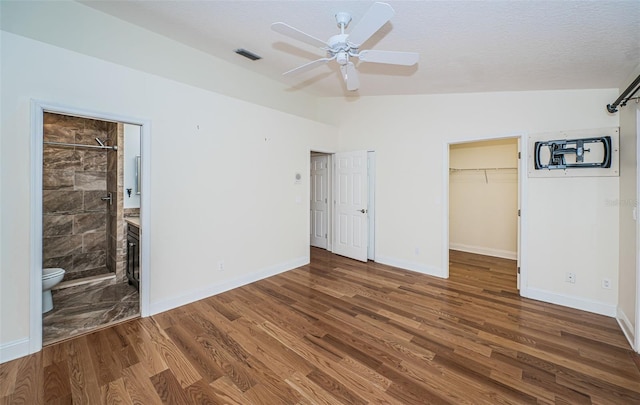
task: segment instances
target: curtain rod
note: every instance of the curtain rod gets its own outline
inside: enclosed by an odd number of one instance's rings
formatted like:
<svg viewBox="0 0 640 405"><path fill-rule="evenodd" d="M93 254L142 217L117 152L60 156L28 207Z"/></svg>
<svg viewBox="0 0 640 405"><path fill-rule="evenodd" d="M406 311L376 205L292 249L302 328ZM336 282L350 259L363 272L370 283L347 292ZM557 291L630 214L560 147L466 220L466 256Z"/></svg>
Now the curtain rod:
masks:
<svg viewBox="0 0 640 405"><path fill-rule="evenodd" d="M622 107L626 106L627 101L633 98L633 97L638 90L640 90L640 74L616 100L614 103L607 105L607 109L609 113L614 113L618 111L617 107L619 105Z"/></svg>

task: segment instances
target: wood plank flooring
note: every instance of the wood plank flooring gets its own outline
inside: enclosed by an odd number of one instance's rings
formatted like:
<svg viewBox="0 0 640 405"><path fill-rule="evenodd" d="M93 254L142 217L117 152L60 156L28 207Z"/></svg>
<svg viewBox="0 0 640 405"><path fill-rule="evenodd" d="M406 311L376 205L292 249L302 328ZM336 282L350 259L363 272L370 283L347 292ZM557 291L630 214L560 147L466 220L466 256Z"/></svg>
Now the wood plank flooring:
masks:
<svg viewBox="0 0 640 405"><path fill-rule="evenodd" d="M150 318L138 319L53 345L36 354L0 365L0 404L133 404L571 404L640 404L640 373L638 356L631 351L614 319L521 298L515 289L515 262L451 251L451 279L443 280L372 263L360 263L313 248L311 264Z"/></svg>

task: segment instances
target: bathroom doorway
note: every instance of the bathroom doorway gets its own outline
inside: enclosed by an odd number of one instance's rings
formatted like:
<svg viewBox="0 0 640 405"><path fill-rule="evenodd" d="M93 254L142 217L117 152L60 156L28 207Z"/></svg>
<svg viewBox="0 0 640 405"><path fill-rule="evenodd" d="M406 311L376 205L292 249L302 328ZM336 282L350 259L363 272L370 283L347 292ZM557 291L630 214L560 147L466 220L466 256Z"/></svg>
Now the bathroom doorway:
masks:
<svg viewBox="0 0 640 405"><path fill-rule="evenodd" d="M56 269L63 276L61 282L52 286L50 303L43 315L43 346L116 322L139 316L139 294L136 288L125 282L126 248L124 209L125 192L123 187L125 155L125 124L88 118L45 112L43 118L43 198L42 207L43 269ZM137 151L139 155L139 136Z"/></svg>
<svg viewBox="0 0 640 405"><path fill-rule="evenodd" d="M32 352L38 351L43 346L148 313L148 281L145 276L149 246L146 234L138 230L141 245L137 252L135 263L140 265L139 288L127 278L127 235L128 221L139 225L148 221L144 216L150 199L144 194L149 161L142 158L144 152L149 150L148 123L106 114L95 114L71 108L45 104L33 101L32 106L33 173L34 171L32 210L34 221L32 244L31 332ZM64 277L49 290L54 306L47 312L47 292L42 289L51 284L45 275L52 271L43 269L63 269Z"/></svg>

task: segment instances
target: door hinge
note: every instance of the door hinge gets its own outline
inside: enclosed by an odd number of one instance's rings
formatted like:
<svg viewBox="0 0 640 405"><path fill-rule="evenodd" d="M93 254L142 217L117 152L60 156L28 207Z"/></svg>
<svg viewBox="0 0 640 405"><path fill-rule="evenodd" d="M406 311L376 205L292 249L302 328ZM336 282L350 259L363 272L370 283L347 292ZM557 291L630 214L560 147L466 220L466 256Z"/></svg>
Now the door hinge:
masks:
<svg viewBox="0 0 640 405"><path fill-rule="evenodd" d="M326 204L328 200L327 199L326 197L325 199L325 204Z"/></svg>
<svg viewBox="0 0 640 405"><path fill-rule="evenodd" d="M517 274L520 274L520 268L518 265L517 270Z"/></svg>
<svg viewBox="0 0 640 405"><path fill-rule="evenodd" d="M325 238L328 238L328 234L326 232L325 234Z"/></svg>
<svg viewBox="0 0 640 405"><path fill-rule="evenodd" d="M521 159L521 152L518 152L518 159Z"/></svg>
<svg viewBox="0 0 640 405"><path fill-rule="evenodd" d="M521 211L519 208L517 212L518 217L522 216L521 215Z"/></svg>

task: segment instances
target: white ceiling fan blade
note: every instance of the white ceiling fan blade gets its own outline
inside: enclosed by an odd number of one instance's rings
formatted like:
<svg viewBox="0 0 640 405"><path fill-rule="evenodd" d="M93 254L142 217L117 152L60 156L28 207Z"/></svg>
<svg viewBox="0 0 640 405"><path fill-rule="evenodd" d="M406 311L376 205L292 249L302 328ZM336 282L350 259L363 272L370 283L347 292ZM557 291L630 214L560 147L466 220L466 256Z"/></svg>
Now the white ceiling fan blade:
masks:
<svg viewBox="0 0 640 405"><path fill-rule="evenodd" d="M283 73L283 76L291 76L299 74L310 70L321 65L325 64L335 58L320 58L322 59L315 60L295 68Z"/></svg>
<svg viewBox="0 0 640 405"><path fill-rule="evenodd" d="M354 91L358 89L360 84L358 74L354 64L351 62L349 62L345 65L341 65L340 67L346 86L349 91Z"/></svg>
<svg viewBox="0 0 640 405"><path fill-rule="evenodd" d="M326 42L319 39L303 32L285 23L281 22L276 22L271 25L272 30L289 37L314 46L323 48L327 46Z"/></svg>
<svg viewBox="0 0 640 405"><path fill-rule="evenodd" d="M416 64L419 59L419 54L412 52L386 51L374 50L366 50L359 52L358 57L360 61L364 62L379 63L401 65L410 66Z"/></svg>
<svg viewBox="0 0 640 405"><path fill-rule="evenodd" d="M392 18L395 12L389 4L380 2L375 2L354 28L350 32L347 40L353 47L357 48L367 40L387 22Z"/></svg>

